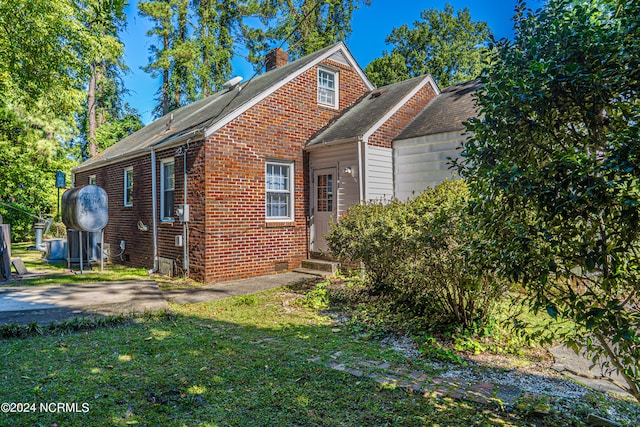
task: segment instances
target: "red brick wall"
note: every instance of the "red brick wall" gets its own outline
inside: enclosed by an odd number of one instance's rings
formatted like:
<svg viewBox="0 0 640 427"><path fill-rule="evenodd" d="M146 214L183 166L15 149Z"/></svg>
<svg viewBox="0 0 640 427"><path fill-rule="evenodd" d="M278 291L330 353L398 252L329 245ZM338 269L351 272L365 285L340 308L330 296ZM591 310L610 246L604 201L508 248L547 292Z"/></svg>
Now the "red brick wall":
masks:
<svg viewBox="0 0 640 427"><path fill-rule="evenodd" d="M372 135L369 139L368 143L373 146L391 148L392 141L427 104L436 96L435 92L430 84L426 83L419 91Z"/></svg>
<svg viewBox="0 0 640 427"><path fill-rule="evenodd" d="M113 262L148 268L153 266L153 237L152 229L150 155L146 155L137 158L85 172L77 173L75 177L76 186L88 184L89 176L96 175L96 183L108 193L108 209L109 219L105 231L104 242L110 244L112 256L118 255L120 251L120 241L123 240L127 243L122 258L113 258ZM124 170L129 167L133 167L133 207L124 206ZM138 220L149 226L149 231L145 232L138 230L137 226Z"/></svg>
<svg viewBox="0 0 640 427"><path fill-rule="evenodd" d="M189 269L191 278L207 283L273 273L285 265L288 270L299 266L307 251L308 179L308 159L303 150L305 142L340 111L317 105L317 70L315 66L209 137L208 141L190 141L187 150L187 200L190 205L190 221L188 225ZM118 253L120 239L128 242L123 258L126 265L148 268L153 266L152 197L150 153L131 160L76 174L76 185L87 184L89 175L96 175L98 184L109 194L109 222L105 230L105 241L111 244L112 255ZM265 215L265 163L268 159L294 161L294 221L283 223L267 223ZM333 61L324 61L324 65L340 70L339 79L340 110L352 105L367 89L355 70ZM183 248L175 246L175 236L183 234L183 226L175 217L175 222L163 222L158 219L158 256L175 260L179 274L183 264ZM156 166L158 197L156 211L160 219L160 167L163 159L175 158L175 207L183 202L183 154L176 154L177 146L156 153ZM133 207L123 207L124 168L133 166L134 192ZM150 227L148 231L139 231L136 225L139 220Z"/></svg>
<svg viewBox="0 0 640 427"><path fill-rule="evenodd" d="M286 263L288 269L298 267L307 254L308 176L308 162L303 153L304 143L336 114L338 110L317 106L317 71L315 67L288 84L210 137L206 145L206 191L207 197L206 220L207 227L206 262L207 268L205 281L209 282L274 273L279 263ZM267 223L265 212L265 164L267 160L294 161L295 181L295 196L294 221L283 223ZM340 64L328 61L324 64L340 69L339 78L340 109L346 108L355 102L367 89L355 71Z"/></svg>

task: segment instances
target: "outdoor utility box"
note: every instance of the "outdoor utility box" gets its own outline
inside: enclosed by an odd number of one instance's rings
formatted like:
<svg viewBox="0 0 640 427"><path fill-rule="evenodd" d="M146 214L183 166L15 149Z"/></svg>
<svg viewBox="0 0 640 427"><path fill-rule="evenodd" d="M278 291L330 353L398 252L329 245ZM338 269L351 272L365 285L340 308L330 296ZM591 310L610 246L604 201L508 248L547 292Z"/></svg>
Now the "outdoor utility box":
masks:
<svg viewBox="0 0 640 427"><path fill-rule="evenodd" d="M91 261L100 261L100 252L101 232L82 232L82 250L83 265ZM73 230L67 229L68 254L69 254L71 263L79 263L80 255L80 238L78 230ZM66 250L64 258L66 260Z"/></svg>
<svg viewBox="0 0 640 427"><path fill-rule="evenodd" d="M186 204L179 204L177 210L177 214L180 222L188 222L191 220L189 219L190 213L190 205Z"/></svg>
<svg viewBox="0 0 640 427"><path fill-rule="evenodd" d="M67 246L66 239L59 238L57 239L48 239L44 241L46 250L45 249L44 257L47 263L61 262L66 260Z"/></svg>

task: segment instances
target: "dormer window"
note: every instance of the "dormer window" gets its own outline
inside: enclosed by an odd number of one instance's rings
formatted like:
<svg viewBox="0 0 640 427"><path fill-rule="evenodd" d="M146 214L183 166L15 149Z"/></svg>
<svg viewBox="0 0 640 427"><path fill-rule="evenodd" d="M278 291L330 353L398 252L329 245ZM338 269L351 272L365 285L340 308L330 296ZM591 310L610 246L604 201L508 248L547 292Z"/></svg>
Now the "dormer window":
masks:
<svg viewBox="0 0 640 427"><path fill-rule="evenodd" d="M327 106L334 108L338 108L338 73L339 72L323 68L318 68L318 102L320 105Z"/></svg>

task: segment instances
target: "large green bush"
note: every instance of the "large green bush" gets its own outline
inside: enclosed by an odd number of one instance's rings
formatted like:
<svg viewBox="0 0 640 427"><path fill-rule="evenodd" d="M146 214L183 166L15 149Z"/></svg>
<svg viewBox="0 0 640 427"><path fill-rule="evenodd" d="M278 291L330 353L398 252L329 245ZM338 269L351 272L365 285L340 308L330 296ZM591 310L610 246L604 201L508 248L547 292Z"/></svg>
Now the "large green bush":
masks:
<svg viewBox="0 0 640 427"><path fill-rule="evenodd" d="M505 293L504 283L496 279L493 275L485 274L477 264L468 261L467 250L476 234L470 226L466 207L468 194L467 185L461 180L448 180L435 188L427 190L415 198L405 202L395 200L386 204L375 202L354 206L332 227L328 237L329 248L335 257L346 262L362 262L370 292L392 302L394 308L422 318L427 325L433 327L468 326L487 317L496 300Z"/></svg>

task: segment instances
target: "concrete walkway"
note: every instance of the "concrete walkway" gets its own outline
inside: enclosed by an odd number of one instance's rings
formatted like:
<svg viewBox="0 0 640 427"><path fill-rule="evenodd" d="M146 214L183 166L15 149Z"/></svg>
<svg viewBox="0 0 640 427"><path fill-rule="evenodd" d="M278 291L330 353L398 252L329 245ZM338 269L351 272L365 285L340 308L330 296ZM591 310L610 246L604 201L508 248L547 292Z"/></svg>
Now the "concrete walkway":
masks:
<svg viewBox="0 0 640 427"><path fill-rule="evenodd" d="M284 273L241 280L234 280L216 284L208 285L196 288L183 289L164 292L164 296L168 301L179 304L195 303L219 300L235 296L252 294L274 288L290 285L302 281L316 278L318 277L304 273L288 272Z"/></svg>
<svg viewBox="0 0 640 427"><path fill-rule="evenodd" d="M603 374L601 370L598 366L594 366L591 360L583 354L577 355L574 351L563 345L560 345L549 349L554 358L555 362L551 368L570 378L596 390L603 392L607 392L620 394L624 396L631 397L631 395L616 385L615 383L626 385L624 380L621 376L614 372L607 373Z"/></svg>
<svg viewBox="0 0 640 427"><path fill-rule="evenodd" d="M33 322L41 324L47 324L56 321L62 321L75 317L102 316L168 309L168 305L155 281L139 281L109 282L102 283L75 285L27 287L0 287L0 325L10 323L27 324Z"/></svg>
<svg viewBox="0 0 640 427"><path fill-rule="evenodd" d="M245 295L283 286L314 278L316 276L301 273L289 272L281 274L241 280L236 280L207 286L162 292L154 280L141 281L108 282L76 285L26 287L0 287L0 325L9 323L26 324L33 322L43 324L85 316L128 314L169 309L168 301L180 304L214 301L240 295Z"/></svg>

